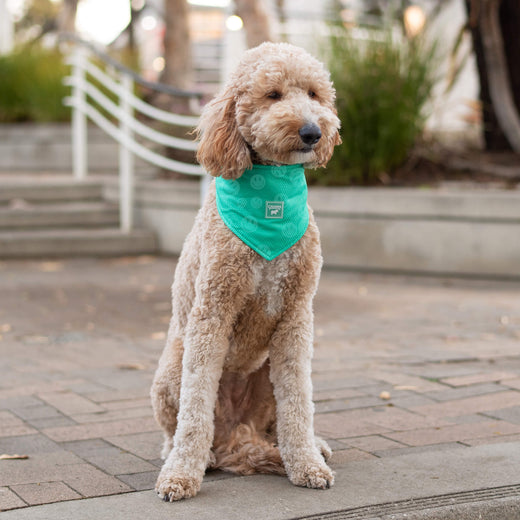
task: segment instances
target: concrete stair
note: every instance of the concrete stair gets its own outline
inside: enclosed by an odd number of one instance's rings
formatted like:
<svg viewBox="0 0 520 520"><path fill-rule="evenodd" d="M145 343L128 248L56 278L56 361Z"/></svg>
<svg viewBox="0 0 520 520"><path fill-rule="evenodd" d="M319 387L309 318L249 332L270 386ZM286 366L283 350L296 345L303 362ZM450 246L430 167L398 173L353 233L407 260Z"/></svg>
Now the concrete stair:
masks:
<svg viewBox="0 0 520 520"><path fill-rule="evenodd" d="M72 256L119 256L154 253L158 247L154 234L147 230L137 229L127 234L119 230L119 212L116 204L103 199L103 183L95 180L76 182L70 178L45 176L0 176L0 258L42 258Z"/></svg>

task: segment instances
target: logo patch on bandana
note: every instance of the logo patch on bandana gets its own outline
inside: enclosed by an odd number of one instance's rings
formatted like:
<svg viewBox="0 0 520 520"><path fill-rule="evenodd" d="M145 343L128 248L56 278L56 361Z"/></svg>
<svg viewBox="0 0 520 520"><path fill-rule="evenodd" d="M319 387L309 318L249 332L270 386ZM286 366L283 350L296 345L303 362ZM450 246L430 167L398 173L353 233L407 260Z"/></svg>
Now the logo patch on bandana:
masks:
<svg viewBox="0 0 520 520"><path fill-rule="evenodd" d="M284 201L266 201L266 207L265 218L270 219L283 219L284 205Z"/></svg>

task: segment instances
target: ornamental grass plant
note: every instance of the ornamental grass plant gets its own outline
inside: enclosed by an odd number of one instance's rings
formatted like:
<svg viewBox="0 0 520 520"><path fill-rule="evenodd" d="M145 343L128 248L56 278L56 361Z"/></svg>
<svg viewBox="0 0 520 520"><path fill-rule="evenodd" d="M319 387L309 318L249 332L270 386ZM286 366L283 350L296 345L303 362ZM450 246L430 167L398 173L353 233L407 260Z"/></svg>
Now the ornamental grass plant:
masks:
<svg viewBox="0 0 520 520"><path fill-rule="evenodd" d="M342 126L341 133L343 144L336 148L334 155L325 172L310 172L310 182L328 185L340 185L357 184L368 185L391 179L393 171L405 161L423 129L426 117L426 108L436 81L437 60L436 45L421 37L407 38L400 30L378 29L360 29L355 38L351 32L341 25L334 28L334 35L330 40L328 64L337 93L337 107Z"/></svg>
<svg viewBox="0 0 520 520"><path fill-rule="evenodd" d="M54 49L44 49L38 46L33 45L20 48L8 55L0 56L0 123L65 121L70 118L70 110L63 105L63 97L67 94L69 89L63 85L62 81L67 72L67 67L64 63L62 54Z"/></svg>

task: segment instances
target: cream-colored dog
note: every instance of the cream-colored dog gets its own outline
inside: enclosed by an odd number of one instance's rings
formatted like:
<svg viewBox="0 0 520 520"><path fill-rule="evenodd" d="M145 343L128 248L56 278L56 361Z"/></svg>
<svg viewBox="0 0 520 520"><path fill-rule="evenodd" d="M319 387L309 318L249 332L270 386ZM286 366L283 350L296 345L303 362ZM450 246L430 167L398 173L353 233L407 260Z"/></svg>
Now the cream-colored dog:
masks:
<svg viewBox="0 0 520 520"><path fill-rule="evenodd" d="M171 501L193 496L199 491L206 468L219 468L241 474L262 473L286 474L294 484L314 488L329 488L335 477L325 461L330 455L328 444L314 436L311 376L311 361L313 346L313 317L312 300L317 288L322 261L318 229L305 201L306 222L303 234L294 244L269 261L249 246L230 229L218 212L214 182L185 243L178 264L172 289L173 314L166 345L158 366L151 393L155 416L165 432L164 463L155 488L162 499ZM302 165L312 168L324 166L331 157L334 146L340 143L339 124L334 105L335 92L323 65L303 50L288 44L265 43L247 52L227 86L204 110L199 128L200 144L197 159L211 175L227 180L232 188L254 165ZM266 219L282 218L284 202L267 203ZM250 203L259 207L258 197Z"/></svg>

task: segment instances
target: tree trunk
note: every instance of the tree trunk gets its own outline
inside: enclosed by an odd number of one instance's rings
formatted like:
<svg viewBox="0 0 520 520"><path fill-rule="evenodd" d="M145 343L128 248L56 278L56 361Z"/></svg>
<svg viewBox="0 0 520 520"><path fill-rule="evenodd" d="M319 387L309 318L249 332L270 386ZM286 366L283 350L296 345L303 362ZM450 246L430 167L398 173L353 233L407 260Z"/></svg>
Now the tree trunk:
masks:
<svg viewBox="0 0 520 520"><path fill-rule="evenodd" d="M190 89L192 82L192 71L191 42L189 28L188 7L187 0L165 0L165 22L164 51L165 67L161 79L161 81L177 88L182 89Z"/></svg>
<svg viewBox="0 0 520 520"><path fill-rule="evenodd" d="M486 149L490 151L520 150L520 114L520 39L518 35L520 31L520 2L516 0L466 0L470 23L480 82L480 97L483 109L483 130Z"/></svg>
<svg viewBox="0 0 520 520"><path fill-rule="evenodd" d="M58 26L58 31L62 32L71 33L75 33L75 23L77 10L78 0L63 0L62 8L59 14L57 22Z"/></svg>
<svg viewBox="0 0 520 520"><path fill-rule="evenodd" d="M236 14L243 20L246 33L246 41L249 48L254 47L264 42L273 40L270 28L269 18L264 8L264 4L262 0L235 0Z"/></svg>

